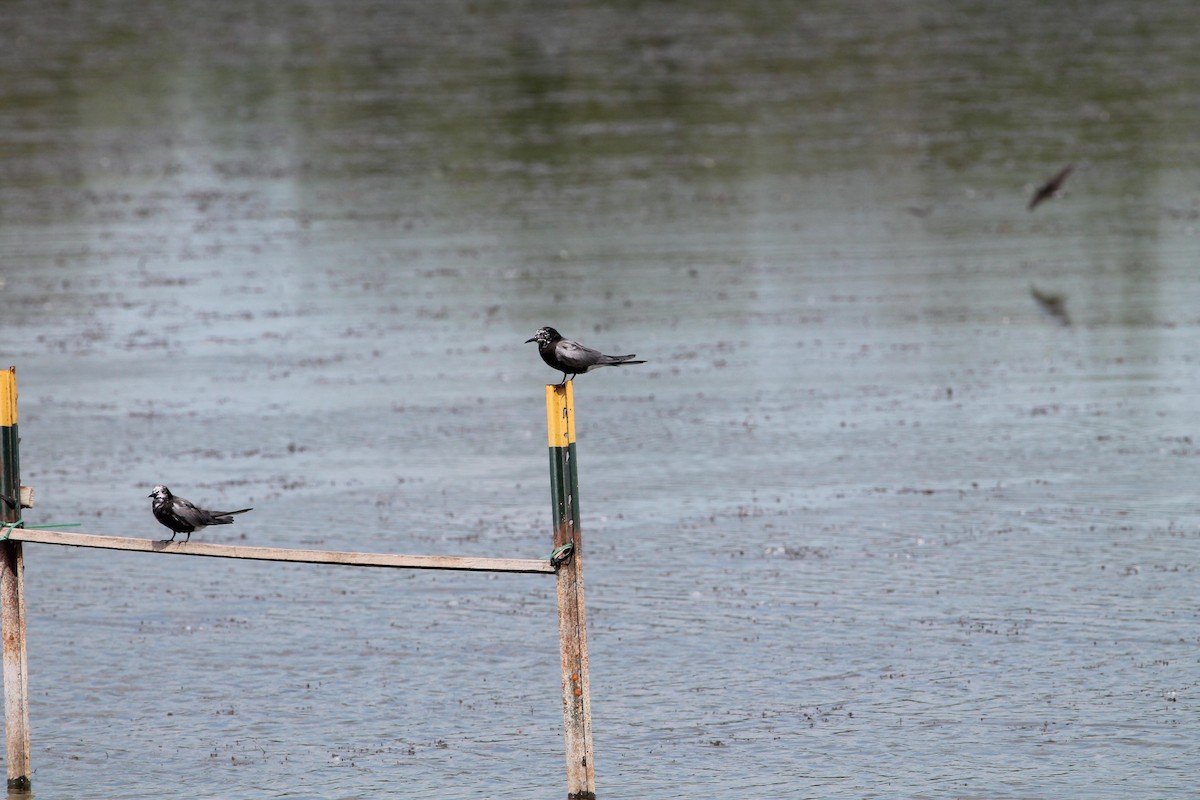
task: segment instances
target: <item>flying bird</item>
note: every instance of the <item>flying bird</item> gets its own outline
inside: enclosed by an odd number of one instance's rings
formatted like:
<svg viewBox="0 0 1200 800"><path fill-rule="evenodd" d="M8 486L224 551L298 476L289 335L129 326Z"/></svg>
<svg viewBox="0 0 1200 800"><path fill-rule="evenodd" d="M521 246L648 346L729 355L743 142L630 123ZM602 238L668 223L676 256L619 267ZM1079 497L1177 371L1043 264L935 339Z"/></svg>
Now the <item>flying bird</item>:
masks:
<svg viewBox="0 0 1200 800"><path fill-rule="evenodd" d="M249 508L232 511L210 511L198 507L186 499L175 496L165 485L156 485L149 497L153 498L152 511L155 517L160 523L173 531L171 539L166 541L174 541L177 533L187 533L186 541L190 541L190 533L210 525L231 524L233 515L241 514L253 510Z"/></svg>
<svg viewBox="0 0 1200 800"><path fill-rule="evenodd" d="M540 355L546 364L563 373L563 380L556 386L562 386L577 375L602 367L647 363L643 360L634 360L635 354L616 356L605 355L599 351L563 337L558 331L551 327L542 327L525 343L536 342Z"/></svg>
<svg viewBox="0 0 1200 800"><path fill-rule="evenodd" d="M1046 292L1031 284L1030 293L1033 298L1045 312L1056 319L1064 326L1071 326L1071 320L1066 308L1067 299L1065 294Z"/></svg>
<svg viewBox="0 0 1200 800"><path fill-rule="evenodd" d="M1031 211L1042 202L1057 195L1066 179L1073 170L1074 164L1065 167L1061 170L1052 178L1037 189L1030 201L1027 210Z"/></svg>

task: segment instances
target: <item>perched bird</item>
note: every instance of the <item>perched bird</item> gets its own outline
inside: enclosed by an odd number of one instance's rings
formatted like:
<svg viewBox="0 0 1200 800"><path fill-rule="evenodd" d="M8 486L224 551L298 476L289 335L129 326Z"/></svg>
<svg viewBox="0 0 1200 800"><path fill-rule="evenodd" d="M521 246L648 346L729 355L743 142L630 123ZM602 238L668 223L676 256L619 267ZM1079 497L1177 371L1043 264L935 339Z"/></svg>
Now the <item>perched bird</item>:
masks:
<svg viewBox="0 0 1200 800"><path fill-rule="evenodd" d="M211 525L234 523L232 516L253 510L249 508L224 512L201 509L189 501L180 497L174 496L165 485L156 485L149 497L153 498L152 509L154 516L160 523L173 531L172 539L164 541L174 541L176 535L181 532L187 534L185 541L189 541L192 532Z"/></svg>
<svg viewBox="0 0 1200 800"><path fill-rule="evenodd" d="M643 360L634 360L635 354L616 356L606 355L597 350L585 346L576 341L565 339L558 331L551 327L542 327L526 343L537 342L539 353L546 364L563 373L563 381L556 385L562 386L576 375L586 373L600 367L647 363Z"/></svg>
<svg viewBox="0 0 1200 800"><path fill-rule="evenodd" d="M1069 174L1073 171L1074 164L1065 167L1061 170L1052 178L1037 189L1030 202L1027 210L1031 211L1042 202L1057 195Z"/></svg>

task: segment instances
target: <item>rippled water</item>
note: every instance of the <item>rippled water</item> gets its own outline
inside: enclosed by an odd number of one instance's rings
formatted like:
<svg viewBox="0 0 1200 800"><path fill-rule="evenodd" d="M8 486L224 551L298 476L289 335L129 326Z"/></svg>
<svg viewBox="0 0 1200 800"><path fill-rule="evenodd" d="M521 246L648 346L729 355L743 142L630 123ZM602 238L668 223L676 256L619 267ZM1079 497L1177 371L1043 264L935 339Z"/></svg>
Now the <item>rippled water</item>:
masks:
<svg viewBox="0 0 1200 800"><path fill-rule="evenodd" d="M199 540L293 547L544 558L550 547L542 383L556 379L523 341L544 323L611 353L636 352L650 364L583 376L576 385L598 793L603 797L1164 797L1190 792L1197 758L1196 441L1197 228L1200 223L1200 57L1191 5L1059 7L1030 3L620 5L134 3L116 0L90 8L15 1L0 11L9 43L0 50L0 258L6 362L19 367L23 481L39 493L29 524L80 521L85 532L161 538L145 496L157 482L208 506L256 509ZM40 797L562 797L564 784L554 590L545 576L478 576L163 558L26 545L34 788ZM1032 190L1068 162L1077 165L1061 197L1027 212ZM1065 297L1066 319L1039 305L1032 293Z"/></svg>

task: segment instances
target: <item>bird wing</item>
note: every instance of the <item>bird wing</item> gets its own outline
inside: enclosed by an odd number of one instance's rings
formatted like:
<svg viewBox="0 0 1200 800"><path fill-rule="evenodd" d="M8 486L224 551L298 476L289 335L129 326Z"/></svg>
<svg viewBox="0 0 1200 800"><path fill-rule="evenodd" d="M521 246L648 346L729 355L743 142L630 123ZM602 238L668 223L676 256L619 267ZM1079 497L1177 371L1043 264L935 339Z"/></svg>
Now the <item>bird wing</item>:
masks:
<svg viewBox="0 0 1200 800"><path fill-rule="evenodd" d="M189 525L178 518L169 504L161 505L157 504L152 507L153 515L161 524L175 532L186 532L194 527Z"/></svg>
<svg viewBox="0 0 1200 800"><path fill-rule="evenodd" d="M646 363L643 361L633 361L637 354L629 354L616 356L602 355L600 361L600 365L612 365L627 364Z"/></svg>
<svg viewBox="0 0 1200 800"><path fill-rule="evenodd" d="M1053 178L1052 182L1056 187L1060 186L1071 173L1073 171L1074 165L1072 164L1065 167Z"/></svg>
<svg viewBox="0 0 1200 800"><path fill-rule="evenodd" d="M564 339L555 344L555 356L560 363L570 371L576 371L583 372L589 367L599 362L602 357L600 351L587 347L573 340Z"/></svg>
<svg viewBox="0 0 1200 800"><path fill-rule="evenodd" d="M211 516L215 523L226 524L233 522L232 516L253 510L251 507L238 510L230 511L216 511L208 512Z"/></svg>
<svg viewBox="0 0 1200 800"><path fill-rule="evenodd" d="M213 524L211 513L196 506L188 500L178 497L173 497L170 510L177 519L186 524L198 528Z"/></svg>

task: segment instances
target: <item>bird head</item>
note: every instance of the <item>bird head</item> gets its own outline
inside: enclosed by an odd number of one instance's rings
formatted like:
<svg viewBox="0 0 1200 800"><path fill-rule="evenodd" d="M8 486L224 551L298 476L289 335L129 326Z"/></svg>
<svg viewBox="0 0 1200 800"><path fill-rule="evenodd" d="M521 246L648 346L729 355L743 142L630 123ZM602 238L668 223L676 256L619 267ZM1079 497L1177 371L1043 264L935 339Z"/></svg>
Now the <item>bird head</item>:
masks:
<svg viewBox="0 0 1200 800"><path fill-rule="evenodd" d="M536 342L541 346L561 338L561 336L554 328L546 326L539 329L532 338L527 339L525 343Z"/></svg>
<svg viewBox="0 0 1200 800"><path fill-rule="evenodd" d="M164 485L156 485L153 489L151 494L147 496L161 501L172 497L170 490Z"/></svg>

